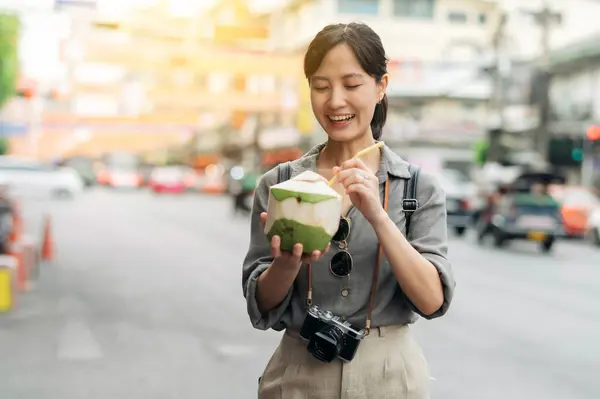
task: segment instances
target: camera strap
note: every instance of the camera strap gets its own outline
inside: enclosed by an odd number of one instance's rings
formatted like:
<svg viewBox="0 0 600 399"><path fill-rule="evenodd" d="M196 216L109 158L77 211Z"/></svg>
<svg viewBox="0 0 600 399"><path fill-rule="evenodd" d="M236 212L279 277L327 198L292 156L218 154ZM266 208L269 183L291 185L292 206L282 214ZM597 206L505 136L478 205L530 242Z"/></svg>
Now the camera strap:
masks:
<svg viewBox="0 0 600 399"><path fill-rule="evenodd" d="M366 318L365 328L367 336L370 333L371 319L375 301L375 297L379 275L381 260L383 253L382 245L379 243L376 264L373 270L371 289L368 312ZM311 269L311 265L307 263L307 281L308 285L307 302L308 306L312 305L312 290ZM388 209L389 191L389 177L384 184L384 193L383 206L387 214Z"/></svg>

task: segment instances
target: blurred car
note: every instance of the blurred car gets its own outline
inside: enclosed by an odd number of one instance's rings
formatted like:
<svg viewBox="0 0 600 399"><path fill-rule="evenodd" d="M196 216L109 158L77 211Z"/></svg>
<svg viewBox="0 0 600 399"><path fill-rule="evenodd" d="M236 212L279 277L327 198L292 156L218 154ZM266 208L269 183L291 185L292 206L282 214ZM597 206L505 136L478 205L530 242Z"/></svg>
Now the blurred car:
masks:
<svg viewBox="0 0 600 399"><path fill-rule="evenodd" d="M166 167L158 167L154 169L150 175L149 186L152 191L156 193L182 193L190 190L194 190L197 186L197 181L195 171L189 167L179 166L168 166Z"/></svg>
<svg viewBox="0 0 600 399"><path fill-rule="evenodd" d="M543 253L550 253L557 239L564 237L564 229L560 203L545 191L545 187L556 182L564 185L565 177L557 173L528 171L522 173L512 182L501 187L478 225L478 242L483 245L485 236L491 235L494 240L494 246L499 248L514 240L522 240L536 242Z"/></svg>
<svg viewBox="0 0 600 399"><path fill-rule="evenodd" d="M81 157L73 157L66 159L59 164L59 165L71 168L77 172L80 176L84 184L84 186L89 187L97 183L96 178L96 174L94 168L94 160L88 157Z"/></svg>
<svg viewBox="0 0 600 399"><path fill-rule="evenodd" d="M590 216L589 220L590 232L591 239L594 244L599 247L600 247L600 210L595 210Z"/></svg>
<svg viewBox="0 0 600 399"><path fill-rule="evenodd" d="M587 187L575 186L552 186L549 190L551 194L557 201L561 203L561 211L564 222L564 226L566 235L573 238L582 238L589 234L591 229L590 220L592 214L596 212L600 211L600 195L593 189Z"/></svg>
<svg viewBox="0 0 600 399"><path fill-rule="evenodd" d="M207 166L202 174L198 176L199 188L202 192L212 194L221 194L226 193L228 189L227 187L228 181L227 183L226 171L225 167L221 164L212 164Z"/></svg>
<svg viewBox="0 0 600 399"><path fill-rule="evenodd" d="M152 172L157 166L155 165L150 164L146 163L142 163L139 167L139 172L141 179L141 185L143 186L147 186L149 185Z"/></svg>
<svg viewBox="0 0 600 399"><path fill-rule="evenodd" d="M106 168L103 172L106 185L112 188L124 188L133 189L138 188L142 186L142 177L140 173L137 169L129 168L125 168L116 167L112 168Z"/></svg>
<svg viewBox="0 0 600 399"><path fill-rule="evenodd" d="M473 212L471 208L471 203L474 192L465 189L465 185L461 184L450 176L440 172L437 177L446 195L447 223L448 228L453 230L456 235L460 236L464 235L468 227L472 225L473 217Z"/></svg>
<svg viewBox="0 0 600 399"><path fill-rule="evenodd" d="M38 161L7 156L0 156L0 184L8 186L16 196L35 197L71 198L82 192L84 188L84 182L78 173L73 169L69 167L49 165Z"/></svg>
<svg viewBox="0 0 600 399"><path fill-rule="evenodd" d="M458 170L449 168L445 168L440 171L439 174L457 189L463 193L462 197L466 203L463 205L467 207L472 219L472 225L476 224L478 216L483 210L486 204L484 196L482 196L476 183L473 181L463 173ZM453 188L452 191L456 191Z"/></svg>

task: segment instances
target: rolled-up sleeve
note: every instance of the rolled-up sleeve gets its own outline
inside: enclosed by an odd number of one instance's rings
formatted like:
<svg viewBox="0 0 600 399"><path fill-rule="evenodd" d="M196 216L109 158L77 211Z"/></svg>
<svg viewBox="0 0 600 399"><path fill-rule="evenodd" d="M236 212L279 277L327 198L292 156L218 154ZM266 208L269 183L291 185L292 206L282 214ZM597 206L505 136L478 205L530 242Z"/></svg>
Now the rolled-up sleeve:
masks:
<svg viewBox="0 0 600 399"><path fill-rule="evenodd" d="M264 228L259 214L266 211L268 203L269 187L277 182L277 167L265 174L260 180L255 191L253 207L251 215L251 230L249 247L243 263L242 272L242 283L243 293L247 303L247 311L252 324L256 329L265 330L272 328L279 331L283 329L285 324L282 320L287 313L292 296L293 286L282 302L275 308L264 314L259 310L256 298L259 276L269 267L273 260L270 254L270 245L264 233Z"/></svg>
<svg viewBox="0 0 600 399"><path fill-rule="evenodd" d="M438 272L442 283L444 297L442 307L432 314L426 315L421 312L409 301L412 309L426 319L432 319L442 316L447 312L453 297L456 284L451 265L447 257L448 251L446 197L439 181L431 174L421 171L419 177L417 185L417 197L419 206L412 216L408 240L417 251L434 265Z"/></svg>

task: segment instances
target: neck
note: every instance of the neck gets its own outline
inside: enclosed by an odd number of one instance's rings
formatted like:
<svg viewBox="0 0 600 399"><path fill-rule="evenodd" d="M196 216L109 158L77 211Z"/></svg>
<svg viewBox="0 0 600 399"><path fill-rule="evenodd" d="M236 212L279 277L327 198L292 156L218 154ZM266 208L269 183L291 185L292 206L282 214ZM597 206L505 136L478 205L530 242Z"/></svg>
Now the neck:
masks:
<svg viewBox="0 0 600 399"><path fill-rule="evenodd" d="M344 162L350 159L358 152L374 144L375 142L372 136L370 133L351 141L340 142L329 139L325 147L322 151L320 156L322 165L326 167L340 166ZM362 159L365 160L369 160L375 157L379 157L379 151L373 151L364 155Z"/></svg>

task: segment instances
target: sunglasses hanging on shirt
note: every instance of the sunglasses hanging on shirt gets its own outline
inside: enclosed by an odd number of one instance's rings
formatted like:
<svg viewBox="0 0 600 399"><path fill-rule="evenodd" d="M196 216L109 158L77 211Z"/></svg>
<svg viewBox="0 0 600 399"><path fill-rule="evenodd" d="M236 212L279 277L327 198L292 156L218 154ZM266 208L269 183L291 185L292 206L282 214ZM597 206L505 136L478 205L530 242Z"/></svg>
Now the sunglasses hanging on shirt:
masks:
<svg viewBox="0 0 600 399"><path fill-rule="evenodd" d="M341 250L332 257L330 264L330 271L335 276L341 278L349 276L352 270L353 264L353 260L351 255L347 250L348 245L347 240L350 234L351 222L350 218L341 217L340 220L338 230L332 239L332 240Z"/></svg>

